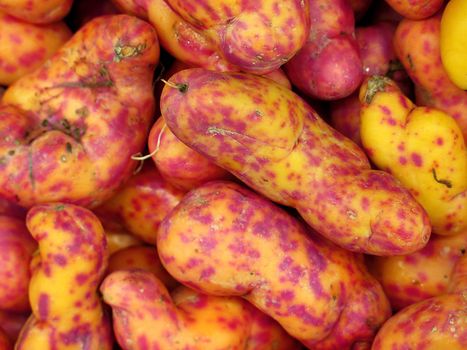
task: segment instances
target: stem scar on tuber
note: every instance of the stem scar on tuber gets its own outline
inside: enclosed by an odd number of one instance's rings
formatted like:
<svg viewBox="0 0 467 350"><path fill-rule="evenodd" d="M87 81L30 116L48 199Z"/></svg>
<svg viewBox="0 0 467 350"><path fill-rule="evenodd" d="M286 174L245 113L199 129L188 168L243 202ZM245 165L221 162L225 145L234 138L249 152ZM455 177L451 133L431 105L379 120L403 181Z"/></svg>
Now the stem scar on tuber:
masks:
<svg viewBox="0 0 467 350"><path fill-rule="evenodd" d="M134 57L139 55L145 50L147 46L146 43L142 44L139 44L135 46L127 45L122 44L119 40L114 48L114 52L115 54L114 58L114 62L119 62L126 58Z"/></svg>
<svg viewBox="0 0 467 350"><path fill-rule="evenodd" d="M186 83L176 83L170 82L164 79L161 79L162 82L168 86L174 88L178 90L182 93L186 93L188 90L188 84Z"/></svg>
<svg viewBox="0 0 467 350"><path fill-rule="evenodd" d="M368 81L367 85L367 89L365 93L364 99L365 103L369 104L372 100L376 93L384 91L386 86L392 81L388 78L383 76L378 76L376 75L371 77Z"/></svg>

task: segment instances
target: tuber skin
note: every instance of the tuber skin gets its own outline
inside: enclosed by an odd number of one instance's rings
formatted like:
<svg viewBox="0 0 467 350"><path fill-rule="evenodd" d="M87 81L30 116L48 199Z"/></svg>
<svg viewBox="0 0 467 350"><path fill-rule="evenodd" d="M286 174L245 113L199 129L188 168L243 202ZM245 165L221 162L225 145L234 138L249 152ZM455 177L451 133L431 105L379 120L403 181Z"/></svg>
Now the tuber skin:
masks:
<svg viewBox="0 0 467 350"><path fill-rule="evenodd" d="M301 346L281 329L278 324L240 298L211 296L195 291L183 286L179 287L170 294L161 282L151 273L143 271L119 271L111 274L104 280L101 289L105 302L112 306L113 314L114 330L118 341L123 350L167 349L176 350L221 350L225 349L234 350L299 350Z"/></svg>
<svg viewBox="0 0 467 350"><path fill-rule="evenodd" d="M103 226L105 231L107 244L107 248L109 256L118 251L134 245L142 245L144 242L129 232L125 228L121 217L116 207L103 205L93 209L93 213L96 215Z"/></svg>
<svg viewBox="0 0 467 350"><path fill-rule="evenodd" d="M148 140L148 148L154 162L163 178L172 185L184 191L188 191L197 187L209 181L227 179L230 177L228 172L197 152L188 147L175 136L167 126L162 116L156 122L151 129Z"/></svg>
<svg viewBox="0 0 467 350"><path fill-rule="evenodd" d="M401 67L392 67L397 65L397 58L394 50L392 41L396 27L394 23L384 21L365 27L357 27L355 32L363 67L363 72L365 76L380 75L392 75L404 69Z"/></svg>
<svg viewBox="0 0 467 350"><path fill-rule="evenodd" d="M157 102L157 115L160 115L160 111L159 100L162 90L165 85L166 80L176 73L185 69L193 68L197 68L196 66L190 65L179 60L175 60L167 71L163 65L161 65L161 71L159 79L156 83L154 89L154 93L156 97L159 97L156 102ZM286 87L292 89L291 83L284 71L280 67L268 73L261 75L268 78L269 78Z"/></svg>
<svg viewBox="0 0 467 350"><path fill-rule="evenodd" d="M31 263L32 276L29 286L29 297L32 309L32 314L24 326L15 347L16 350L40 349L45 350L76 350L80 349L97 350L111 350L113 343L109 319L105 313L98 294L98 287L107 266L107 255L105 234L102 226L95 215L87 209L69 204L53 203L33 207L27 214L26 225L39 246L39 252Z"/></svg>
<svg viewBox="0 0 467 350"><path fill-rule="evenodd" d="M357 89L363 79L362 65L354 31L354 16L350 3L346 0L312 0L310 4L310 14L311 26L307 41L301 49L284 67L286 73L294 86L310 97L322 100L335 100L348 96Z"/></svg>
<svg viewBox="0 0 467 350"><path fill-rule="evenodd" d="M110 256L107 272L109 274L116 271L123 270L133 270L135 269L147 271L151 273L160 280L169 291L174 289L179 284L165 269L162 265L158 256L157 250L154 247L141 245L135 245L119 250Z"/></svg>
<svg viewBox="0 0 467 350"><path fill-rule="evenodd" d="M129 181L119 189L117 193L96 210L99 213L107 215L114 215L126 230L137 238L150 244L154 245L156 241L156 233L160 223L164 218L178 203L182 199L186 192L175 187L163 179L158 171L153 164L149 163L140 172L131 177Z"/></svg>
<svg viewBox="0 0 467 350"><path fill-rule="evenodd" d="M249 0L245 1L229 0L202 0L190 1L168 0L113 0L125 12L147 19L155 26L162 46L175 58L187 64L213 70L228 71L243 71L259 74L264 74L275 70L286 62L303 46L310 28L309 11L309 0Z"/></svg>
<svg viewBox="0 0 467 350"><path fill-rule="evenodd" d="M405 18L413 20L420 20L428 18L432 16L443 6L444 0L385 0L394 10Z"/></svg>
<svg viewBox="0 0 467 350"><path fill-rule="evenodd" d="M464 350L467 346L467 320L466 316L467 302L467 255L463 255L458 261L452 274L450 288L447 293L412 305L398 312L385 323L378 333L372 346L372 350L415 349L437 350L441 349Z"/></svg>
<svg viewBox="0 0 467 350"><path fill-rule="evenodd" d="M23 76L32 72L41 66L45 62L62 46L69 40L72 34L70 30L64 22L59 22L46 25L36 25L15 18L0 11L0 26L2 29L2 34L0 37L0 85L9 85ZM10 54L14 51L14 55Z"/></svg>
<svg viewBox="0 0 467 350"><path fill-rule="evenodd" d="M0 10L10 15L30 23L39 24L46 24L58 21L64 18L67 14L72 6L73 0L0 0Z"/></svg>
<svg viewBox="0 0 467 350"><path fill-rule="evenodd" d="M456 235L446 236L433 235L427 245L422 249L409 255L386 257L367 257L367 265L369 270L381 284L390 302L393 309L398 310L415 303L433 297L447 293L449 288L450 278L457 262L467 251L467 231Z"/></svg>
<svg viewBox="0 0 467 350"><path fill-rule="evenodd" d="M104 226L106 234L107 244L109 255L111 255L123 249L137 245L140 245L144 243L139 239L135 236L129 233L123 229L108 229Z"/></svg>
<svg viewBox="0 0 467 350"><path fill-rule="evenodd" d="M445 235L457 234L467 230L467 159L466 146L460 129L454 118L435 108L415 106L400 90L393 80L379 76L374 76L366 80L362 85L360 90L361 114L360 132L362 143L370 158L378 168L387 170L397 178L411 192L414 197L425 209L429 217L434 233Z"/></svg>
<svg viewBox="0 0 467 350"><path fill-rule="evenodd" d="M42 67L17 81L6 90L0 106L0 195L25 207L30 207L36 204L61 201L89 207L94 207L110 197L131 175L138 163L130 157L144 148L154 109L154 98L151 90L153 70L159 58L159 48L156 34L151 25L134 17L123 15L97 17L82 28Z"/></svg>
<svg viewBox="0 0 467 350"><path fill-rule="evenodd" d="M441 15L439 14L424 20L413 20L405 19L400 22L397 28L393 39L396 54L418 90L418 95L424 96L420 99L417 99L417 104L425 106L437 108L453 117L459 125L462 131L464 139L467 139L467 92L456 86L450 79L442 63L440 49L440 29Z"/></svg>
<svg viewBox="0 0 467 350"><path fill-rule="evenodd" d="M467 38L465 34L467 31L467 22L465 19L467 16L467 2L460 0L450 0L443 11L440 26L440 52L443 65L447 74L452 82L461 89L467 90Z"/></svg>
<svg viewBox="0 0 467 350"><path fill-rule="evenodd" d="M222 181L208 183L189 192L180 203L164 220L159 229L157 243L160 258L167 271L181 283L204 293L222 296L241 296L278 322L291 335L299 340L310 349L349 349L357 342L371 343L374 333L390 314L389 304L379 284L366 270L361 258L318 237L315 233L308 231L302 223L263 197L235 183Z"/></svg>
<svg viewBox="0 0 467 350"><path fill-rule="evenodd" d="M355 33L362 62L362 67L364 76L380 75L386 75L392 77L402 86L407 86L409 79L398 61L393 48L392 40L396 25L390 22L383 21L366 27L357 27ZM349 96L340 100L331 102L330 116L331 118L331 125L342 134L361 146L360 129L360 103L357 90Z"/></svg>
<svg viewBox="0 0 467 350"><path fill-rule="evenodd" d="M28 288L31 276L29 269L30 262L37 247L36 243L29 233L24 223L24 220L9 216L0 214L0 310L19 313L30 311L28 295ZM3 325L0 321L0 327Z"/></svg>
<svg viewBox="0 0 467 350"><path fill-rule="evenodd" d="M177 73L168 81L173 85L164 87L161 99L162 113L168 126L180 140L233 174L249 186L272 200L284 205L295 207L310 226L330 240L351 251L380 255L392 255L405 254L421 249L429 239L431 227L426 213L407 190L393 177L386 172L371 170L368 160L359 147L327 125L306 103L291 91L267 79L247 74L214 72L201 69L190 69Z"/></svg>
<svg viewBox="0 0 467 350"><path fill-rule="evenodd" d="M361 147L360 126L360 101L358 97L358 90L351 95L338 101L333 101L330 108L330 125L345 136Z"/></svg>

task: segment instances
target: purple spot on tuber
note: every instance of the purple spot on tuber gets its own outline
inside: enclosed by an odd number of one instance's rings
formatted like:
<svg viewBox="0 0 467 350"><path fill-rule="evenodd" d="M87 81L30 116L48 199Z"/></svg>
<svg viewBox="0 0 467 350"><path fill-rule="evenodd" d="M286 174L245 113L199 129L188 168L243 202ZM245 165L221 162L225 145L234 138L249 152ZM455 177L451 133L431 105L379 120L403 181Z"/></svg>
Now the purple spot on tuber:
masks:
<svg viewBox="0 0 467 350"><path fill-rule="evenodd" d="M295 295L293 291L291 290L285 290L280 293L280 295L281 299L285 301L290 301L294 299Z"/></svg>
<svg viewBox="0 0 467 350"><path fill-rule="evenodd" d="M49 295L44 293L41 293L39 297L38 304L38 318L41 320L45 320L48 318L50 302Z"/></svg>
<svg viewBox="0 0 467 350"><path fill-rule="evenodd" d="M57 254L54 256L54 260L56 264L62 267L66 266L67 262L67 260L65 256L61 254Z"/></svg>
<svg viewBox="0 0 467 350"><path fill-rule="evenodd" d="M88 275L81 273L80 273L76 275L75 279L78 284L81 285L86 282L89 277Z"/></svg>
<svg viewBox="0 0 467 350"><path fill-rule="evenodd" d="M200 275L200 279L207 279L213 275L215 274L215 269L213 267L209 267L202 270Z"/></svg>
<svg viewBox="0 0 467 350"><path fill-rule="evenodd" d="M411 156L411 158L413 162L417 167L421 167L422 165L422 157L417 153L412 153Z"/></svg>
<svg viewBox="0 0 467 350"><path fill-rule="evenodd" d="M367 211L369 208L370 203L368 198L367 197L363 197L361 201L361 206L363 210Z"/></svg>

